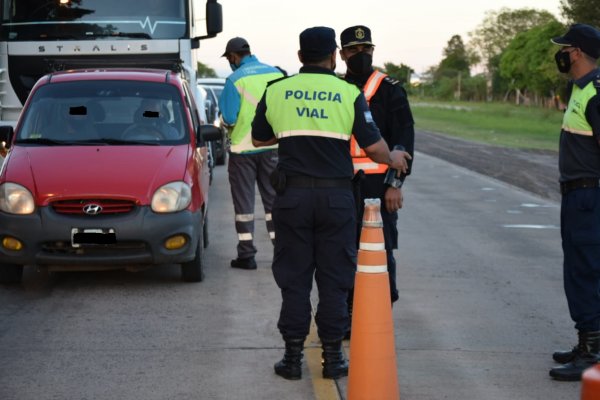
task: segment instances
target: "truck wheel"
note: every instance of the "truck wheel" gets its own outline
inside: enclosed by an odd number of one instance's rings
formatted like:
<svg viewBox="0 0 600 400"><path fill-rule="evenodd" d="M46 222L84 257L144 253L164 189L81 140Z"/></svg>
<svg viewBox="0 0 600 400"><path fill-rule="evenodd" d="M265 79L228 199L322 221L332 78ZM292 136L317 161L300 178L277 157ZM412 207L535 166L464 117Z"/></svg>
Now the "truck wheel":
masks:
<svg viewBox="0 0 600 400"><path fill-rule="evenodd" d="M0 264L0 283L20 283L22 279L23 273L23 265L7 264Z"/></svg>
<svg viewBox="0 0 600 400"><path fill-rule="evenodd" d="M202 227L199 231L199 235L198 242L196 248L195 258L188 262L182 263L181 266L182 280L186 282L201 282L204 278L203 263L202 259L203 251L203 243L204 245L203 232L204 228Z"/></svg>

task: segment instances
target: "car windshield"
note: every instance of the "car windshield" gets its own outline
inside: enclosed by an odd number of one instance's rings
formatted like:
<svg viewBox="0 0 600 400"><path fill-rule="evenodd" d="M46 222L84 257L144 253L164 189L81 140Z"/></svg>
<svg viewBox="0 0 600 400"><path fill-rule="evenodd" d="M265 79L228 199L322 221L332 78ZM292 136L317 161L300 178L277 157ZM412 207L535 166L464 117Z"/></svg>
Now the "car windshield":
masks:
<svg viewBox="0 0 600 400"><path fill-rule="evenodd" d="M3 1L1 37L5 40L27 40L92 39L106 37L131 37L159 39L178 39L186 36L186 8L184 0L145 0L141 3L117 0L64 0L58 1L36 0Z"/></svg>
<svg viewBox="0 0 600 400"><path fill-rule="evenodd" d="M63 144L134 144L171 145L189 142L189 136L184 117L183 105L177 87L164 83L118 80L111 81L99 80L56 83L43 86L34 93L18 130L17 142L48 145Z"/></svg>

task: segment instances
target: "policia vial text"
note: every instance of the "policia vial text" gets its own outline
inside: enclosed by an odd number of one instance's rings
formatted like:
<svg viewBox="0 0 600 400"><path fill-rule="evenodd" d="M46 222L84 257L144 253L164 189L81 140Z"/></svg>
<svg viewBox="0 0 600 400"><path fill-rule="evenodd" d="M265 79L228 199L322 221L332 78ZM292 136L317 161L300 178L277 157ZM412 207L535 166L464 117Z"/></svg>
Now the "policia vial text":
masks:
<svg viewBox="0 0 600 400"><path fill-rule="evenodd" d="M342 101L340 93L336 93L323 91L311 91L313 92L297 90L298 91L287 90L285 93L285 98L286 100L292 97L298 100L319 101L337 102L342 103ZM299 117L315 118L328 119L329 117L325 114L325 110L321 108L321 109L305 107L296 107L296 110Z"/></svg>

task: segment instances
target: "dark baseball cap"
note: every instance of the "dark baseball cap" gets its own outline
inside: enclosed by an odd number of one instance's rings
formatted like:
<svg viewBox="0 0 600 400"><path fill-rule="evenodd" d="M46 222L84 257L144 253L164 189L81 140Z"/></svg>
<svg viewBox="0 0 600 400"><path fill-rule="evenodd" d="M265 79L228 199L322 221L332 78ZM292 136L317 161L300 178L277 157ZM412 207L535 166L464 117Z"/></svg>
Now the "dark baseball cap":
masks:
<svg viewBox="0 0 600 400"><path fill-rule="evenodd" d="M226 46L225 52L222 55L222 57L226 56L228 53L235 52L250 51L250 47L248 43L244 38L240 37L236 37L229 40Z"/></svg>
<svg viewBox="0 0 600 400"><path fill-rule="evenodd" d="M309 58L322 57L332 53L337 49L336 36L335 32L332 28L319 26L321 27L314 27L306 29L299 35L300 46L300 50L303 56Z"/></svg>
<svg viewBox="0 0 600 400"><path fill-rule="evenodd" d="M345 47L361 44L373 45L371 37L371 32L369 28L362 25L358 25L347 28L341 33L340 38L342 48Z"/></svg>
<svg viewBox="0 0 600 400"><path fill-rule="evenodd" d="M592 26L584 24L573 24L564 36L555 37L551 39L552 43L562 46L576 47L580 49L589 56L598 59L600 56L600 31Z"/></svg>

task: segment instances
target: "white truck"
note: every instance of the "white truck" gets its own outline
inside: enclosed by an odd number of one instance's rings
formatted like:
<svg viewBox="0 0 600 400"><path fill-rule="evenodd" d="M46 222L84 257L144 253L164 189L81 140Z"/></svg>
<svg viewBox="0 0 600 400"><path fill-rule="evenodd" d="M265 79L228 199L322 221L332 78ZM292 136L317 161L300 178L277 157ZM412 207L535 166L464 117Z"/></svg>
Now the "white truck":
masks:
<svg viewBox="0 0 600 400"><path fill-rule="evenodd" d="M99 69L113 67L158 68L182 71L189 82L196 82L197 50L201 40L214 37L222 31L222 9L217 0L146 0L142 1L122 0L0 0L0 121L16 121L29 92L39 78L49 72L79 68Z"/></svg>

